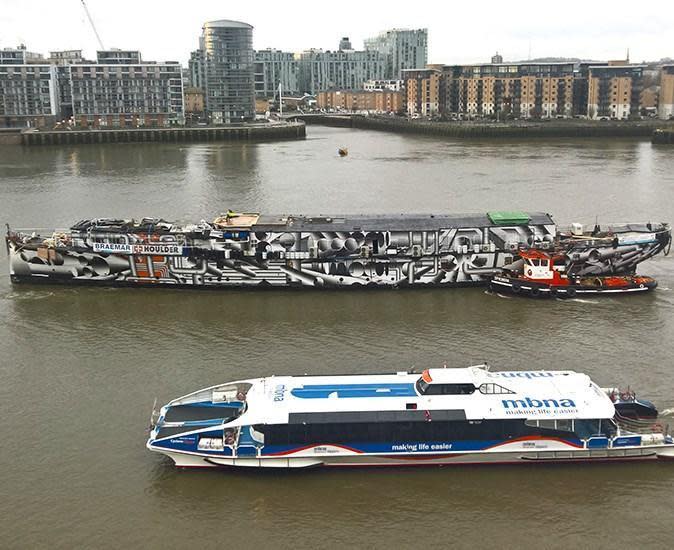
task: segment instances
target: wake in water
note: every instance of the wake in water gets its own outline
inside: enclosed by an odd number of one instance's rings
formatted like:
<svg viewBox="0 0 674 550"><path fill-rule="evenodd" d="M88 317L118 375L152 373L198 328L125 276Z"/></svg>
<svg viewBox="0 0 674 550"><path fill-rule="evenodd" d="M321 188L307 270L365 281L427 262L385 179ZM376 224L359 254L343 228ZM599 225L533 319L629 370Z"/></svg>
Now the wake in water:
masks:
<svg viewBox="0 0 674 550"><path fill-rule="evenodd" d="M11 291L1 297L4 299L11 300L26 300L24 301L33 300L38 300L48 298L56 295L55 291L40 291L24 290L18 292L14 291L14 292Z"/></svg>
<svg viewBox="0 0 674 550"><path fill-rule="evenodd" d="M483 292L488 295L494 295L500 298L505 299L510 299L514 298L511 296L503 295L492 291L486 290Z"/></svg>
<svg viewBox="0 0 674 550"><path fill-rule="evenodd" d="M674 408L669 408L660 412L659 415L661 417L665 417L674 416Z"/></svg>
<svg viewBox="0 0 674 550"><path fill-rule="evenodd" d="M557 298L558 301L571 302L581 303L588 304L599 304L600 302L596 300L585 299L579 298Z"/></svg>

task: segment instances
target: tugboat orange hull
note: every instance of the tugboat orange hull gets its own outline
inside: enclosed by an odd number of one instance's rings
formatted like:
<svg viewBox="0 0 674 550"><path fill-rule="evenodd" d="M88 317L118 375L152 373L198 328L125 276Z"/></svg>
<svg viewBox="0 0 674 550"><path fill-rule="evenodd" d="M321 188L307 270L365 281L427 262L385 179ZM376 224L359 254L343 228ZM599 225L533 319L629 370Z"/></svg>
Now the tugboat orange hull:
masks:
<svg viewBox="0 0 674 550"><path fill-rule="evenodd" d="M595 295L609 295L641 293L651 291L657 287L657 281L649 277L630 276L622 277L597 277L586 280L581 280L580 284L557 285L543 282L530 280L523 277L516 277L498 276L491 279L489 285L490 290L500 293L505 293L535 298L573 298L578 296Z"/></svg>

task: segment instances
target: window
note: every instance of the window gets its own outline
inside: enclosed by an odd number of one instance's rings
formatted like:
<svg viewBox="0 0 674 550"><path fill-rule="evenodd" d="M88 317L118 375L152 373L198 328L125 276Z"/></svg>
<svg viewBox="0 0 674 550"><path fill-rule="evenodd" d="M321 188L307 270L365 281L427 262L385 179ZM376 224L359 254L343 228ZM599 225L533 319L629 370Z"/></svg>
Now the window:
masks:
<svg viewBox="0 0 674 550"><path fill-rule="evenodd" d="M522 420L460 420L454 421L432 420L433 411L429 411L430 421L365 422L265 425L254 425L255 430L264 433L266 445L300 445L323 444L426 442L442 442L460 440L489 440L509 438L539 433L539 428L527 426Z"/></svg>
<svg viewBox="0 0 674 550"><path fill-rule="evenodd" d="M515 393L502 386L498 384L492 383L485 383L480 385L478 389L479 389L480 393L487 395L496 394L512 394Z"/></svg>
<svg viewBox="0 0 674 550"><path fill-rule="evenodd" d="M542 430L549 430L561 432L574 432L574 419L526 419L525 425L527 426L540 428ZM553 434L544 434L548 436Z"/></svg>
<svg viewBox="0 0 674 550"><path fill-rule="evenodd" d="M427 383L420 378L417 382L417 389L421 395L468 395L474 393L476 388L472 383L437 384L433 384Z"/></svg>

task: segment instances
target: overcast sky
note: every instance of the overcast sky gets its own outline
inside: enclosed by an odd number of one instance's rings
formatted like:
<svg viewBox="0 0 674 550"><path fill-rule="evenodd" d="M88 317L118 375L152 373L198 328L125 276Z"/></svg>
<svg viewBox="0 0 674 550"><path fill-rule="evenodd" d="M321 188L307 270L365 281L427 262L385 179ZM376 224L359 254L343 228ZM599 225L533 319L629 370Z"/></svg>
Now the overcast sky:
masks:
<svg viewBox="0 0 674 550"><path fill-rule="evenodd" d="M621 59L629 47L631 62L674 57L674 2L670 0L653 0L636 4L621 0L595 2L572 0L553 2L522 0L510 2L488 0L481 2L370 0L325 2L252 0L247 2L224 0L88 0L87 4L105 48L140 49L146 60L176 60L186 63L190 51L196 49L203 22L218 19L242 20L254 26L254 48L259 49L270 47L291 51L311 48L336 49L341 36L349 36L355 49L361 49L364 38L390 28L429 28L429 63L463 63L486 62L497 49L508 61L547 56L595 59ZM98 45L80 0L0 0L0 47L12 47L24 42L30 50L45 54L52 49L83 49L87 57L94 58Z"/></svg>

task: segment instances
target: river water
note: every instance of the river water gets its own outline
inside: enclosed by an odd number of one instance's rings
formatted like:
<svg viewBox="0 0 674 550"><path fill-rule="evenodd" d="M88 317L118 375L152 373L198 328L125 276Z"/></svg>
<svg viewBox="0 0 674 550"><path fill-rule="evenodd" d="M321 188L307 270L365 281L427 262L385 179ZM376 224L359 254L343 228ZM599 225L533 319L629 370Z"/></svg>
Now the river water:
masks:
<svg viewBox="0 0 674 550"><path fill-rule="evenodd" d="M180 471L160 455L145 451L146 430L154 397L161 403L195 389L235 379L275 374L381 372L486 361L501 369L569 368L586 371L601 385L630 386L663 408L674 408L674 257L657 257L639 269L659 279L660 289L647 296L551 302L501 298L478 288L357 292L257 292L35 287L10 285L6 255L0 255L0 548L140 547L415 547L607 547L611 545L671 548L674 543L674 464L535 466L292 472ZM207 220L228 209L289 213L483 212L494 208L550 211L559 222L674 221L674 150L635 140L477 141L451 141L356 130L309 127L307 140L252 144L121 144L98 146L0 148L0 220L16 227L65 227L81 218L158 216L179 221ZM337 157L339 146L349 147L349 157Z"/></svg>

